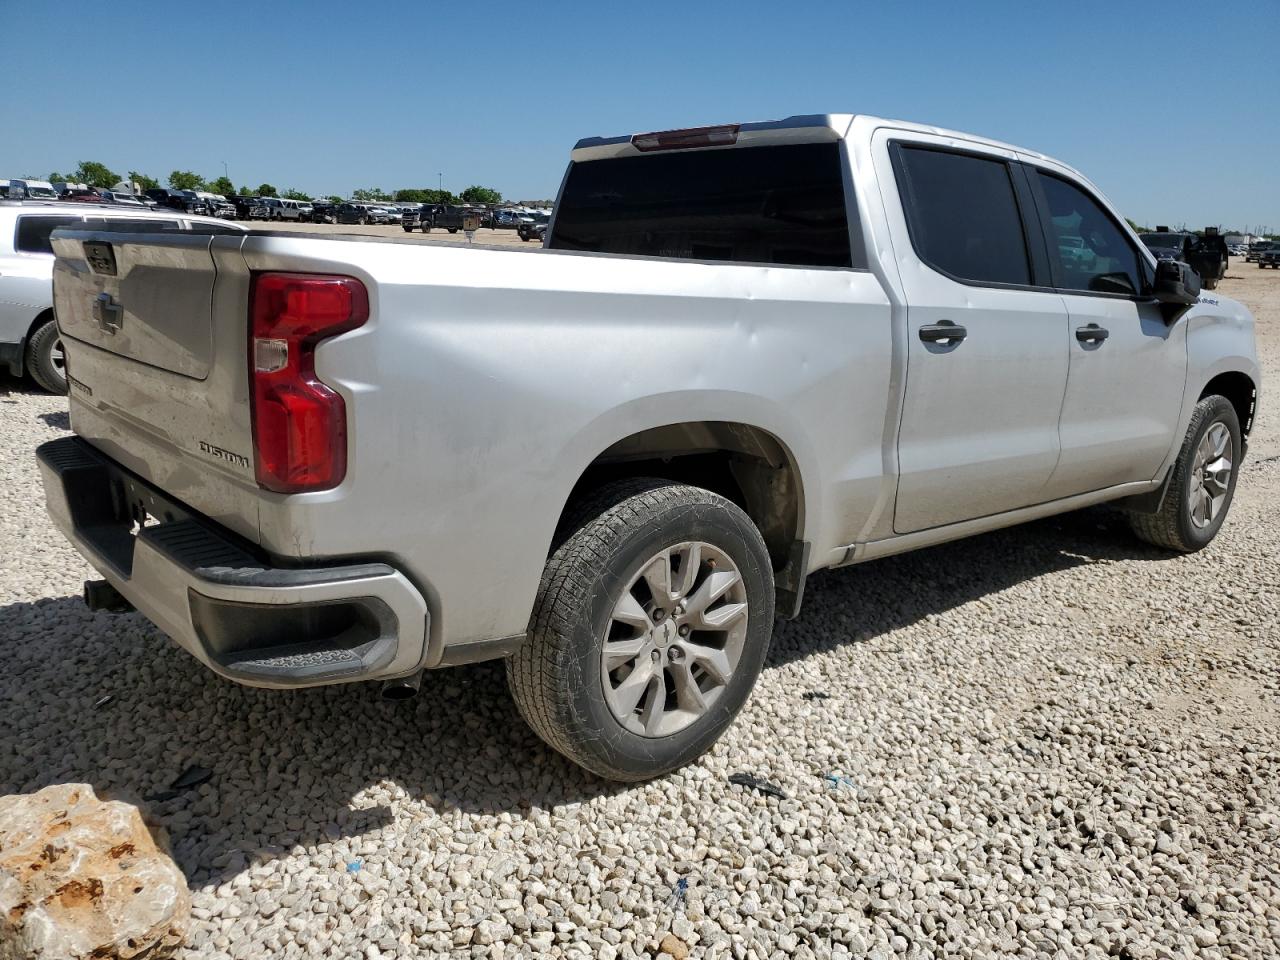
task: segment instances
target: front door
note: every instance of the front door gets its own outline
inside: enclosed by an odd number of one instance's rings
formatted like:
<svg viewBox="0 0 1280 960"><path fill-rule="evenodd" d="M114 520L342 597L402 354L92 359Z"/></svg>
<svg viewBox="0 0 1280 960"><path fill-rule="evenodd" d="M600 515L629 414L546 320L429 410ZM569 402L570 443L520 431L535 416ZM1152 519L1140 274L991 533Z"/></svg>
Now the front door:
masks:
<svg viewBox="0 0 1280 960"><path fill-rule="evenodd" d="M1060 426L1062 456L1046 490L1052 499L1153 478L1176 440L1187 371L1186 323L1166 324L1158 305L1146 296L1142 255L1105 206L1082 185L1050 171L1028 170L1039 201L1053 269L1067 308L1069 370Z"/></svg>
<svg viewBox="0 0 1280 960"><path fill-rule="evenodd" d="M1047 287L1043 249L1037 255L1030 246L1024 208L1032 201L1009 155L981 147L959 149L910 137L890 144L894 179L910 249L900 250L902 233L895 230L895 253L907 303L907 379L898 440L899 478L894 521L895 532L905 533L990 515L1040 502L1059 457L1058 423L1067 380L1068 346L1063 334L1067 316L1062 296ZM896 222L892 199L886 198L887 214Z"/></svg>

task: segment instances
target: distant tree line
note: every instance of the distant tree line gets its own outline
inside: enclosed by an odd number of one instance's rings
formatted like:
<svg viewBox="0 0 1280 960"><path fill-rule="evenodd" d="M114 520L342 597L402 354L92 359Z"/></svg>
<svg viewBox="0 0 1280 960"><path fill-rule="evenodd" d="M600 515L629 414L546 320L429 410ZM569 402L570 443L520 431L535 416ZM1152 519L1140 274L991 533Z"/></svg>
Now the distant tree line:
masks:
<svg viewBox="0 0 1280 960"><path fill-rule="evenodd" d="M502 193L488 187L472 185L458 195L446 190L422 188L402 189L389 193L377 187L356 189L352 194L353 199L367 201L390 201L416 203L501 203ZM255 195L308 201L314 199L310 194L291 188L280 193L274 185L262 183L255 189L245 184L237 190L232 180L225 176L207 180L193 171L173 170L167 178L168 187L177 190L201 190L223 195ZM124 178L97 161L82 161L70 174L51 172L47 179L51 182L84 183L92 187L107 189L124 180L138 183L142 190L159 188L160 181L138 171L130 171ZM331 194L327 199L339 203L343 198Z"/></svg>

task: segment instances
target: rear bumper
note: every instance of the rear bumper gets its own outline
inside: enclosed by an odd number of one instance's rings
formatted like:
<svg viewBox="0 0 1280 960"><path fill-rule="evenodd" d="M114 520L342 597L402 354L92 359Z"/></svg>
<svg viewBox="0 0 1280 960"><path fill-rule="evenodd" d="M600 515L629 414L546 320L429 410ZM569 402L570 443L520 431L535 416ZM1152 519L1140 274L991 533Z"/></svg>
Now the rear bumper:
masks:
<svg viewBox="0 0 1280 960"><path fill-rule="evenodd" d="M421 593L403 574L388 564L363 562L301 568L277 566L254 555L251 548L123 469L80 438L68 437L43 444L37 451L49 512L57 527L130 603L189 652L219 675L250 686L284 688L388 678L410 674L426 664L430 614Z"/></svg>

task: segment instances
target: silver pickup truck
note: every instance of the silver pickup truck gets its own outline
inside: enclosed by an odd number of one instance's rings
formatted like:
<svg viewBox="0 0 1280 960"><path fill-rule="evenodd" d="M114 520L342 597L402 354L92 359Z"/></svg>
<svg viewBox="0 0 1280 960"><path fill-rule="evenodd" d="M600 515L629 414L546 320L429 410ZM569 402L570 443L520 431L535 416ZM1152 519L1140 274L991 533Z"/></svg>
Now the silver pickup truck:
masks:
<svg viewBox="0 0 1280 960"><path fill-rule="evenodd" d="M414 693L422 670L503 657L521 714L552 747L607 778L638 779L669 771L707 751L744 703L765 660L775 616L797 616L807 575L1110 500L1129 512L1137 536L1172 551L1195 551L1212 541L1228 512L1260 388L1252 317L1238 302L1204 296L1186 264L1155 260L1090 181L1050 157L966 134L863 116L823 115L580 141L574 150L543 249L532 253L354 237L259 233L217 237L61 230L54 235L56 313L67 353L74 434L39 448L49 509L59 527L106 579L85 586L92 607L139 610L219 676L273 688L379 679L389 697Z"/></svg>

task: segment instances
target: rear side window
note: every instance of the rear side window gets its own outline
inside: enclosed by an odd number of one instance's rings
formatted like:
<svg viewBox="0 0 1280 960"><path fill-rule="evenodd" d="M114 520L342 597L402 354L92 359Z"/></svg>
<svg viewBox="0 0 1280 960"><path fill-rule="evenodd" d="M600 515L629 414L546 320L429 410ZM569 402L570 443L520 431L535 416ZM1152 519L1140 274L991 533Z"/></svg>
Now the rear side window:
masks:
<svg viewBox="0 0 1280 960"><path fill-rule="evenodd" d="M55 228L81 223L82 218L74 215L47 215L39 216L27 215L18 218L15 237L15 250L26 253L52 254L50 235Z"/></svg>
<svg viewBox="0 0 1280 960"><path fill-rule="evenodd" d="M839 143L824 143L691 151L573 163L557 209L549 248L656 257L827 267L853 267Z"/></svg>
<svg viewBox="0 0 1280 960"><path fill-rule="evenodd" d="M894 164L912 243L919 257L930 266L954 278L980 284L1030 285L1031 275L1023 226L1008 165L1002 160L898 144L894 152Z"/></svg>

